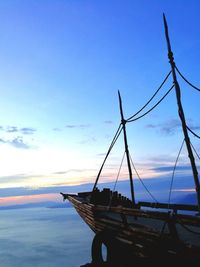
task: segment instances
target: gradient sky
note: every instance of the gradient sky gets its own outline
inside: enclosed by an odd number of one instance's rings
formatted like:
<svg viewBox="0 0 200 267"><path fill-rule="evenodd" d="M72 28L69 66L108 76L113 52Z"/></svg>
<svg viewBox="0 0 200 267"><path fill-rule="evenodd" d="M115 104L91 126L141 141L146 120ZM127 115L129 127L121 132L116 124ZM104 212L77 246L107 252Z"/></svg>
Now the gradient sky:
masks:
<svg viewBox="0 0 200 267"><path fill-rule="evenodd" d="M0 2L0 106L0 188L35 187L72 185L93 182L110 143L120 122L117 91L119 88L123 100L125 117L131 116L150 98L170 70L162 18L163 11L167 17L172 47L177 65L186 78L196 85L200 86L199 74L200 66L200 4L199 0L163 0L119 1L65 0L28 0L8 0ZM142 178L158 177L161 173L159 168L163 166L168 174L174 163L183 138L177 113L175 95L173 91L162 104L149 115L139 121L128 125L128 133L131 155ZM183 103L189 127L199 133L200 125L198 109L200 93L180 81ZM120 141L113 152L108 162L103 181L108 181L108 175L119 165L123 152L123 147ZM160 99L172 84L171 77L153 104ZM188 164L187 153L183 150L179 165L184 167ZM191 140L198 152L200 147L198 139L191 136ZM124 170L122 178L128 177Z"/></svg>

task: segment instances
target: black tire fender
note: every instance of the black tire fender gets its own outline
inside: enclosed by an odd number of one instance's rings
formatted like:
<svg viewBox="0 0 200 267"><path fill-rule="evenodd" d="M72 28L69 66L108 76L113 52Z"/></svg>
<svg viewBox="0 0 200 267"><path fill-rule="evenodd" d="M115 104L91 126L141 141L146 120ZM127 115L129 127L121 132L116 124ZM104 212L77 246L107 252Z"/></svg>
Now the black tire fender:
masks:
<svg viewBox="0 0 200 267"><path fill-rule="evenodd" d="M106 246L107 250L107 257L106 262L109 263L113 263L118 262L119 252L119 248L118 243L114 236L115 235L110 232L104 231L100 231L102 232L98 232L95 236L92 243L92 262L96 264L101 264L105 262L103 258L102 251L102 244L104 244Z"/></svg>

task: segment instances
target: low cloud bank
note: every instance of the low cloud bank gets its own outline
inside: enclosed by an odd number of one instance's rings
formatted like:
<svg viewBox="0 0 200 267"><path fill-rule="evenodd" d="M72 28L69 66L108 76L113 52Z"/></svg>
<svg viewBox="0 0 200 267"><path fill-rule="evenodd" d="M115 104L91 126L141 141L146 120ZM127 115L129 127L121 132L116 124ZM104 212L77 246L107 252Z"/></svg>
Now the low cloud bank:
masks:
<svg viewBox="0 0 200 267"><path fill-rule="evenodd" d="M0 199L0 208L7 206L13 206L14 209L19 205L25 205L23 207L42 205L47 207L52 206L63 207L63 201L60 192L67 193L74 193L87 191L91 191L93 187L93 184L81 184L83 185L69 186L57 186L37 188L1 188L0 191L1 198ZM171 178L169 175L168 177L145 179L141 181L137 179L134 182L134 186L136 201L150 201L154 203L155 199L159 202L164 202L168 203L169 195L169 191L171 184ZM181 176L179 177L175 177L172 187L171 199L171 203L180 203L188 196L186 203L187 201L191 202L189 195L192 195L192 203L188 204L195 204L196 199L195 196L193 179L189 176ZM116 186L115 190L116 190L125 195L130 197L130 183L128 179L124 181L119 181ZM98 183L99 190L105 187L114 190L114 182L111 183ZM152 192L150 195L148 191ZM153 194L154 199L151 198Z"/></svg>

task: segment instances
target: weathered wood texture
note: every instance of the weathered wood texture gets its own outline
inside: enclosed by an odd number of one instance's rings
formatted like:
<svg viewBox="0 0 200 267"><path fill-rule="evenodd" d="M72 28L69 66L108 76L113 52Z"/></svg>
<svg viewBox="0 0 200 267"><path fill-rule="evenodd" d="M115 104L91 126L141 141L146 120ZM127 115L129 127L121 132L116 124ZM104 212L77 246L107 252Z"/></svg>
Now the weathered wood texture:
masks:
<svg viewBox="0 0 200 267"><path fill-rule="evenodd" d="M169 253L178 254L184 254L185 258L191 256L200 260L200 237L196 244L185 243L182 239L175 239L169 229L165 232L162 228L170 222L177 226L180 224L187 225L187 227L195 227L195 231L199 231L198 233L200 236L200 218L189 215L178 214L172 215L166 212L145 210L134 208L125 208L121 206L110 207L101 205L96 205L85 202L85 199L78 196L69 196L68 199L72 203L79 214L92 230L96 233L106 230L115 234L116 239L132 247L133 254L134 253L144 257L147 257L155 253L159 249L165 250ZM154 227L157 220L161 226L159 230ZM153 220L150 225L143 223Z"/></svg>

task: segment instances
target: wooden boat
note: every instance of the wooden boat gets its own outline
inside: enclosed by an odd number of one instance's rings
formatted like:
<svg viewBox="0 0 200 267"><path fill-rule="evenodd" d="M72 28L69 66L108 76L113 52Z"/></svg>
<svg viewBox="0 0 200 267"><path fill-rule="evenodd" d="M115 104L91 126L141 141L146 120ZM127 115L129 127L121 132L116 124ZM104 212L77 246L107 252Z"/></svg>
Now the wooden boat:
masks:
<svg viewBox="0 0 200 267"><path fill-rule="evenodd" d="M181 101L181 93L179 84L177 78L177 72L191 85L181 74L175 64L168 34L168 28L165 16L163 15L168 50L168 54L171 70L167 77L172 75L173 79L173 85L165 96L173 89L175 89L178 107L178 111L182 127L184 138L184 142L187 148L188 153L196 189L197 205L181 204L176 204L152 202L135 202L131 163L126 132L126 124L143 116L135 117L150 101L138 112L133 116L127 119L124 118L122 106L122 101L119 92L119 101L121 117L121 122L98 174L92 192L81 192L77 194L61 194L73 204L78 213L90 228L94 231L95 235L92 246L92 262L100 264L104 262L101 251L101 245L104 244L107 248L107 261L111 263L111 266L133 266L131 265L125 265L124 262L132 262L136 259L158 261L165 263L166 261L184 263L188 262L194 266L200 266L200 187L197 168L195 162L192 145L189 138L189 132L196 135L187 125ZM109 189L105 188L101 191L96 187L105 162L112 148L121 132L123 132L126 158L129 174L130 184L131 200L117 192L113 192ZM154 107L162 101L163 97ZM200 91L198 88L192 85L196 89Z"/></svg>

